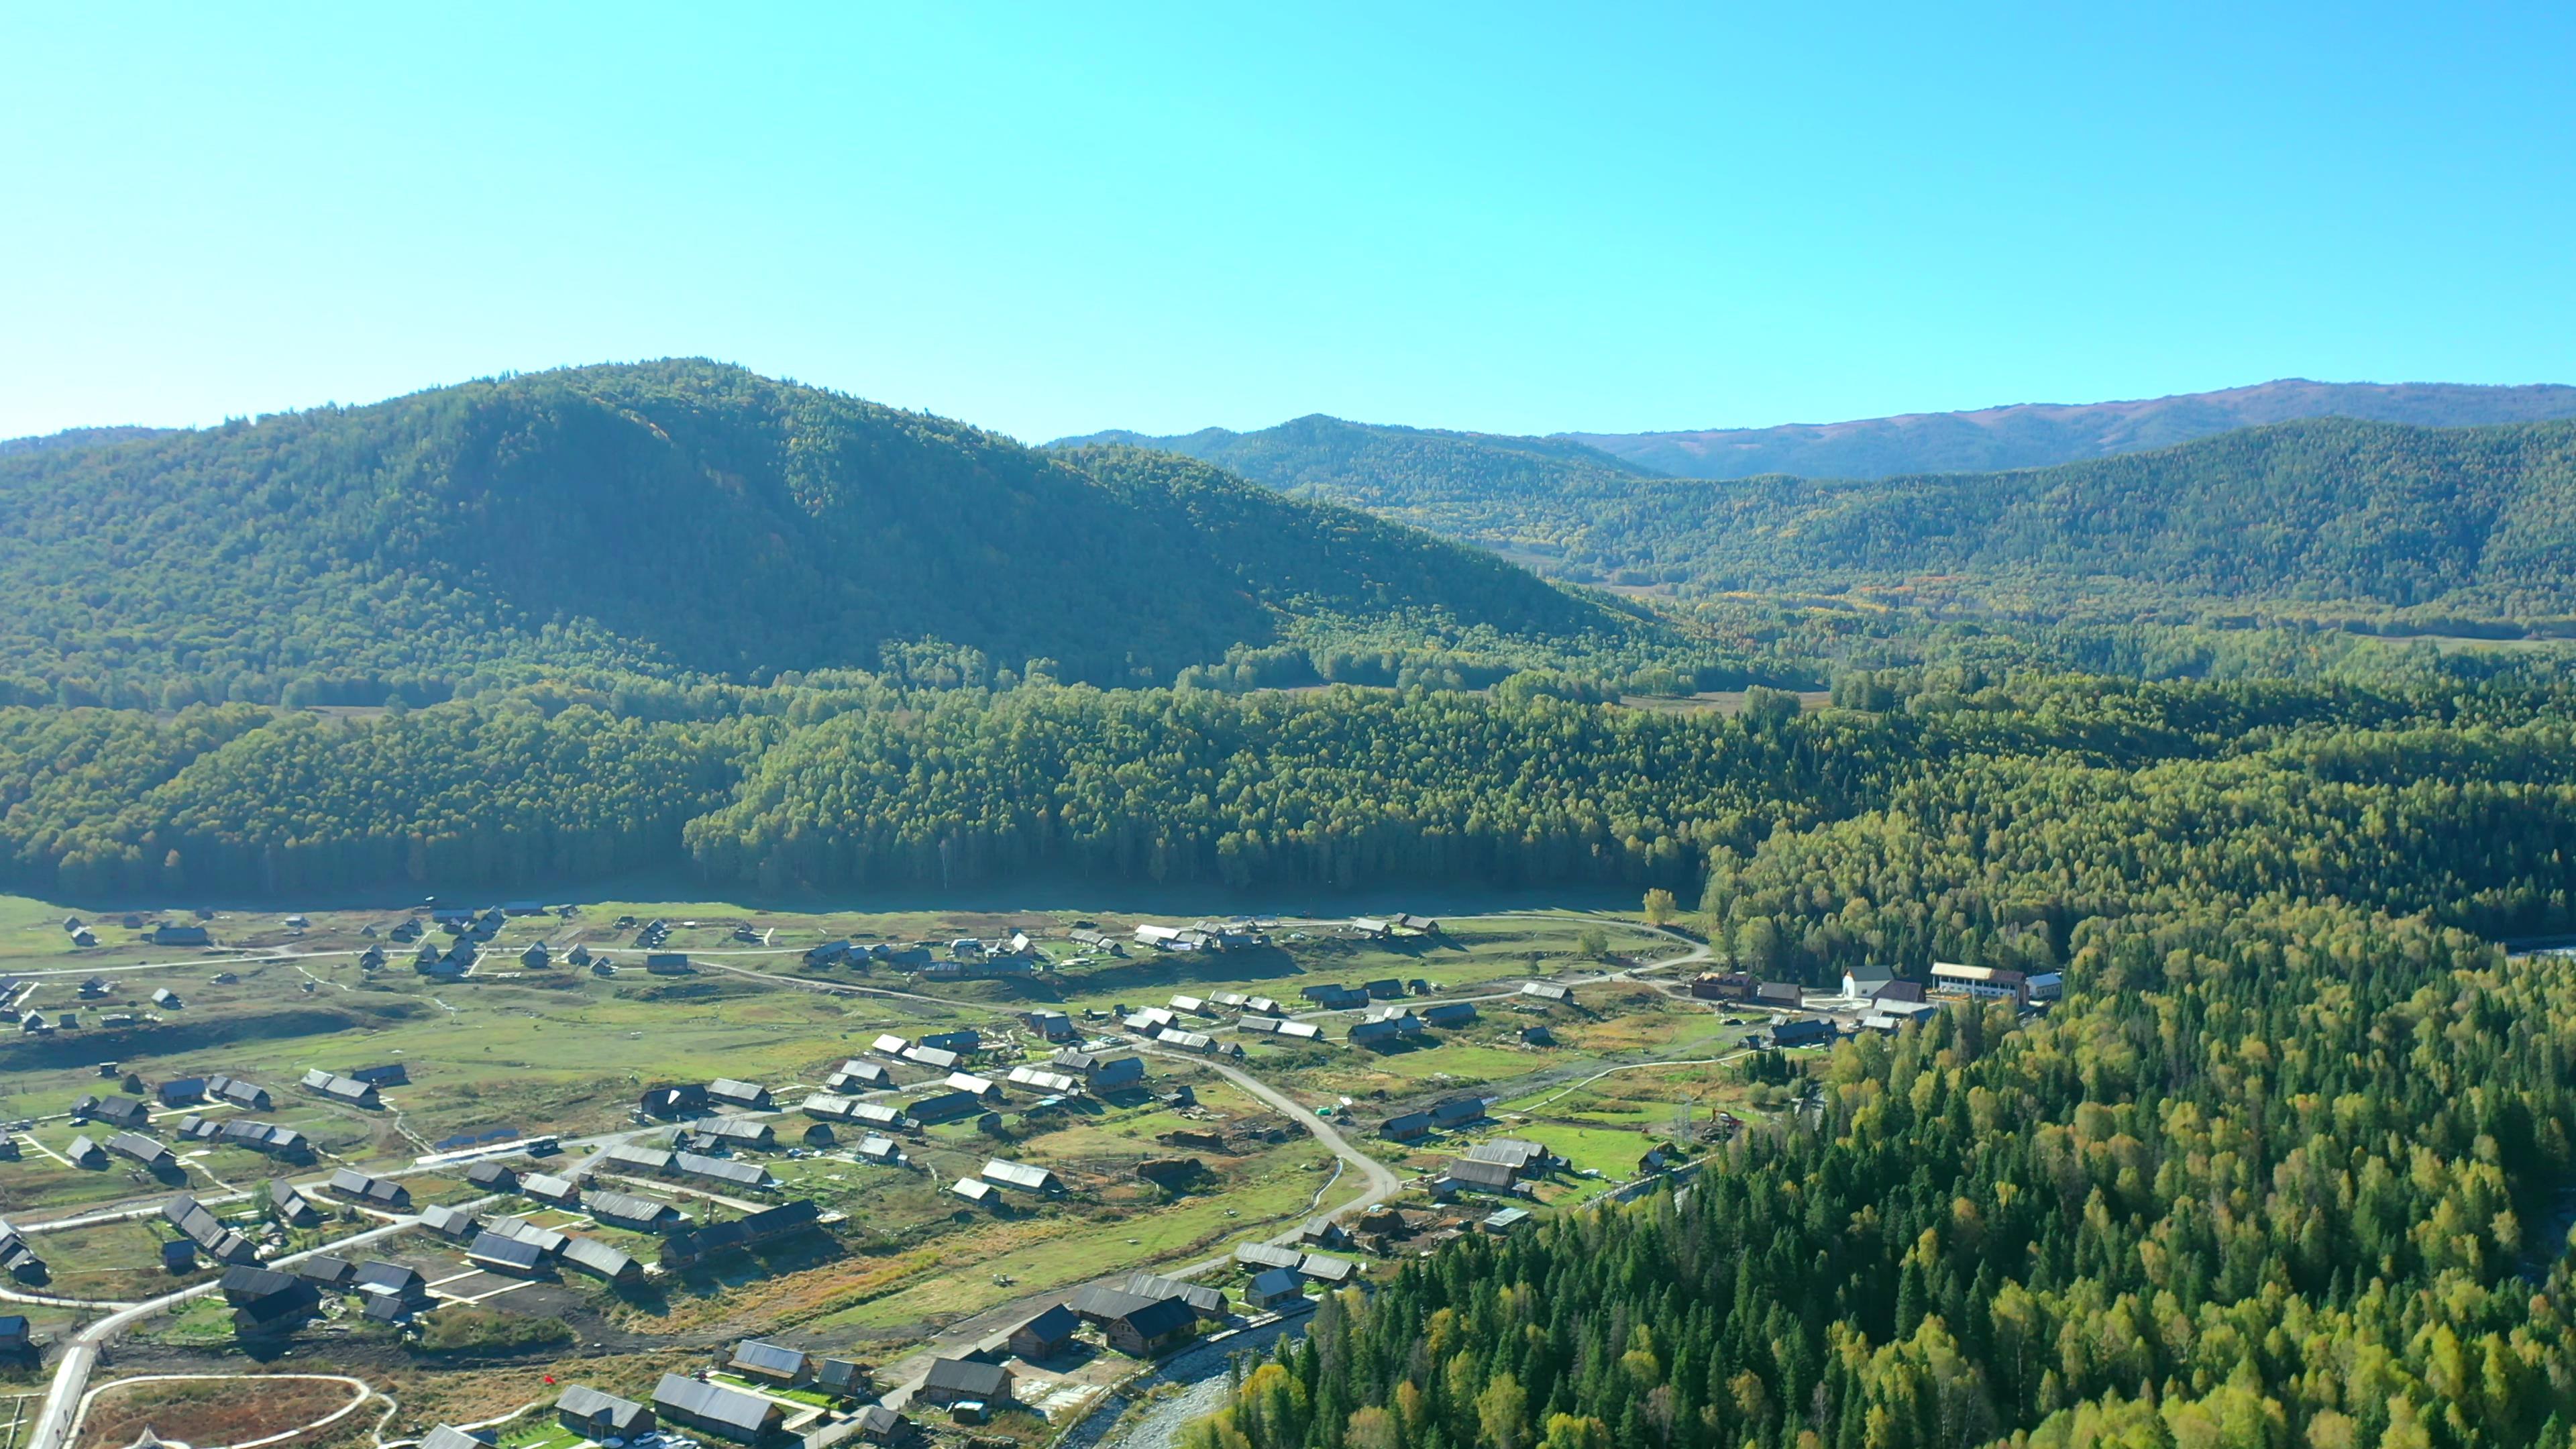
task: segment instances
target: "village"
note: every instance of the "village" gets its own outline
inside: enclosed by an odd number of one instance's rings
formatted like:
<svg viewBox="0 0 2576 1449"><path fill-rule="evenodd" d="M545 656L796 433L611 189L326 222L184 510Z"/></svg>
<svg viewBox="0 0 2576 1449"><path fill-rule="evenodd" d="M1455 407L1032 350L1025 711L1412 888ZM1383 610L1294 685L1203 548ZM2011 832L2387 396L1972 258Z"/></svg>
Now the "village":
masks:
<svg viewBox="0 0 2576 1449"><path fill-rule="evenodd" d="M1157 1364L1292 1332L1319 1301L1457 1236L1522 1233L1543 1216L1689 1179L1753 1119L1793 1108L1805 1061L1842 1038L1891 1035L1955 999L2045 1010L2056 978L1942 964L1921 981L1861 972L1822 992L1730 970L1683 934L1589 914L1115 920L1101 916L815 921L525 902L462 910L427 901L397 912L146 914L9 933L0 1104L0 1350L45 1397L1 1449L82 1445L83 1418L117 1380L90 1363L102 1343L220 1380L274 1360L542 1351L570 1368L542 1413L421 1425L422 1442L494 1444L1044 1442ZM563 1351L581 1341L626 1346L619 1356Z"/></svg>

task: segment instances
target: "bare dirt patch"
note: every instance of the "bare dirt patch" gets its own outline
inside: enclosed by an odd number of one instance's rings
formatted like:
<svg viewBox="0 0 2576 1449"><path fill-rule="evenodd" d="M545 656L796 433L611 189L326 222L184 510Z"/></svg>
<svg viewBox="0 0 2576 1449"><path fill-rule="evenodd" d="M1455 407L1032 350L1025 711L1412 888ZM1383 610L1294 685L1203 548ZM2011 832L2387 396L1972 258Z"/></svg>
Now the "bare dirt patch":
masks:
<svg viewBox="0 0 2576 1449"><path fill-rule="evenodd" d="M214 1380L137 1382L128 1387L112 1384L93 1401L75 1449L119 1449L136 1441L144 1429L201 1446L231 1444L311 1425L350 1403L358 1392L342 1382L266 1376Z"/></svg>

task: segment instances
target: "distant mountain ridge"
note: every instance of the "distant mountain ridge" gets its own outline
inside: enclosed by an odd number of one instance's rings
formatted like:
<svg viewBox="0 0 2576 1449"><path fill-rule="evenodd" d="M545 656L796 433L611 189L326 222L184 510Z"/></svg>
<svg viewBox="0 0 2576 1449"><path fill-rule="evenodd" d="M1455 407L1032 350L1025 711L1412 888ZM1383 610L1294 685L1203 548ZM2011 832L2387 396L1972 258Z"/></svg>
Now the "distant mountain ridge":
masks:
<svg viewBox="0 0 2576 1449"><path fill-rule="evenodd" d="M2308 418L2339 417L2425 427L2477 426L2576 418L2576 386L2331 383L2287 378L2245 387L2151 399L2081 404L2022 404L1959 412L1912 414L1825 424L1620 434L1576 432L1559 435L1648 471L1683 477L1730 480L1778 473L1811 478L1881 478L1907 474L1981 472L2038 467L2160 448L2243 428Z"/></svg>
<svg viewBox="0 0 2576 1449"><path fill-rule="evenodd" d="M2049 467L1816 480L1783 473L1720 481L1653 474L1575 441L1438 433L1309 417L1256 433L1205 432L1161 441L1298 495L1350 503L1508 556L1565 581L1681 592L1819 592L1920 586L1940 595L2027 601L2044 611L2169 601L2310 601L2378 610L2440 608L2478 617L2533 618L2576 611L2576 419L2449 429L2335 417L2299 418ZM2171 412L2133 419L2139 428L2177 425ZM2429 408L2439 400L2417 395L2389 402Z"/></svg>
<svg viewBox="0 0 2576 1449"><path fill-rule="evenodd" d="M2143 608L2192 601L2296 601L2386 609L2428 608L2475 618L2539 618L2576 610L2576 420L2446 429L2317 417L2240 430L2159 449L2027 470L1818 481L1777 474L1748 480L1645 479L1558 499L1548 511L1496 512L1484 530L1517 533L1546 570L1571 579L1674 586L1684 591L1818 591L1889 587L2061 607Z"/></svg>
<svg viewBox="0 0 2576 1449"><path fill-rule="evenodd" d="M1446 472L1461 496L1475 489L1516 493L1544 485L1550 468L1721 480L1773 475L1867 479L1919 474L2007 471L2157 449L2248 427L2325 416L2427 427L2482 426L2576 418L2576 386L2334 383L2284 379L2243 387L2149 399L2080 404L2024 404L1816 424L1635 433L1566 432L1542 437L1440 430L1353 422L1316 413L1251 433L1212 428L1166 437L1115 429L1049 445L1118 442L1196 456L1289 492L1388 510L1430 501L1434 474ZM1484 455L1470 467L1458 465L1463 455Z"/></svg>

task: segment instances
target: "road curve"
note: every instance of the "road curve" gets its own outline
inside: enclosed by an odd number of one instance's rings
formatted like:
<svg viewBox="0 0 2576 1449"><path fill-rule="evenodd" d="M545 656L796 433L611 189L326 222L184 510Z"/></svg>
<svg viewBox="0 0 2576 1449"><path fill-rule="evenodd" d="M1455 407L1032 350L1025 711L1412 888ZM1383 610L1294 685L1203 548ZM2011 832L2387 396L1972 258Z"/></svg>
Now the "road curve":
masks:
<svg viewBox="0 0 2576 1449"><path fill-rule="evenodd" d="M73 1421L75 1428L84 1421L89 1408L100 1395L128 1385L168 1382L219 1381L230 1382L252 1377L342 1384L356 1391L356 1396L348 1403L313 1423L239 1442L219 1449L260 1449L329 1425L358 1410L370 1399L378 1396L377 1391L360 1379L343 1374L295 1372L257 1375L190 1373L139 1375L113 1381L84 1392Z"/></svg>
<svg viewBox="0 0 2576 1449"><path fill-rule="evenodd" d="M67 1341L37 1419L23 1443L23 1449L67 1449L88 1396L86 1390L102 1345L129 1326L219 1288L221 1279L212 1279L185 1289L124 1308L85 1327ZM339 1252L409 1230L418 1224L417 1217L405 1216L386 1224L305 1252L283 1256L263 1266L276 1267L290 1265L316 1255Z"/></svg>

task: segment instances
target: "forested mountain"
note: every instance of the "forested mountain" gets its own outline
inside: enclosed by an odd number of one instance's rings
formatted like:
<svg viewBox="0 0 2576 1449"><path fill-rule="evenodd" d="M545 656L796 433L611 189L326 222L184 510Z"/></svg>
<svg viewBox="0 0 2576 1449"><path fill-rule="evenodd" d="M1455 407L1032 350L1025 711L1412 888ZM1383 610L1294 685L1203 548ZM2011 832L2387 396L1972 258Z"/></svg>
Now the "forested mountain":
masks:
<svg viewBox="0 0 2576 1449"><path fill-rule="evenodd" d="M1727 483L1647 482L1571 500L1521 526L1558 550L1567 573L1688 582L1715 589L1832 588L1926 577L2068 597L2123 591L2132 599L2277 599L2351 601L2390 607L2436 604L2464 612L2524 616L2568 611L2576 597L2576 422L2446 430L2320 419L2241 431L2153 452L2019 472L1834 482L1771 477Z"/></svg>
<svg viewBox="0 0 2576 1449"><path fill-rule="evenodd" d="M1915 584L2052 609L2111 594L2128 606L2259 600L2333 602L2383 610L2435 606L2468 615L2533 618L2576 608L2576 421L2448 430L2323 418L2241 430L2158 450L2023 471L1855 479L1751 478L1722 483L1651 476L1557 441L1414 432L1309 418L1258 434L1205 433L1158 443L1191 449L1270 486L1354 504L1508 555L1575 582L1679 586L1684 592L1809 591Z"/></svg>
<svg viewBox="0 0 2576 1449"><path fill-rule="evenodd" d="M1295 502L1188 461L1109 447L1067 455L1032 450L966 426L691 360L534 374L104 446L39 448L0 458L0 650L26 693L149 703L288 695L374 704L394 685L437 699L458 679L571 670L740 679L789 671L887 667L887 649L937 640L931 652L982 661L962 675L1038 669L1063 677L1146 684L1238 649L1384 629L1415 646L1475 627L1502 638L1625 638L1638 625L1487 556L1345 509Z"/></svg>
<svg viewBox="0 0 2576 1449"><path fill-rule="evenodd" d="M2576 417L2576 386L2544 385L2510 387L2445 384L2339 384L2287 379L2246 387L2152 399L2076 405L2028 404L1949 413L1917 414L1825 424L1631 434L1572 433L1564 436L1648 470L1673 476L1728 479L1779 473L1822 478L1869 478L1935 472L1992 471L2045 466L2166 446L2251 426L2309 418L2338 417L2432 427L2478 426Z"/></svg>

